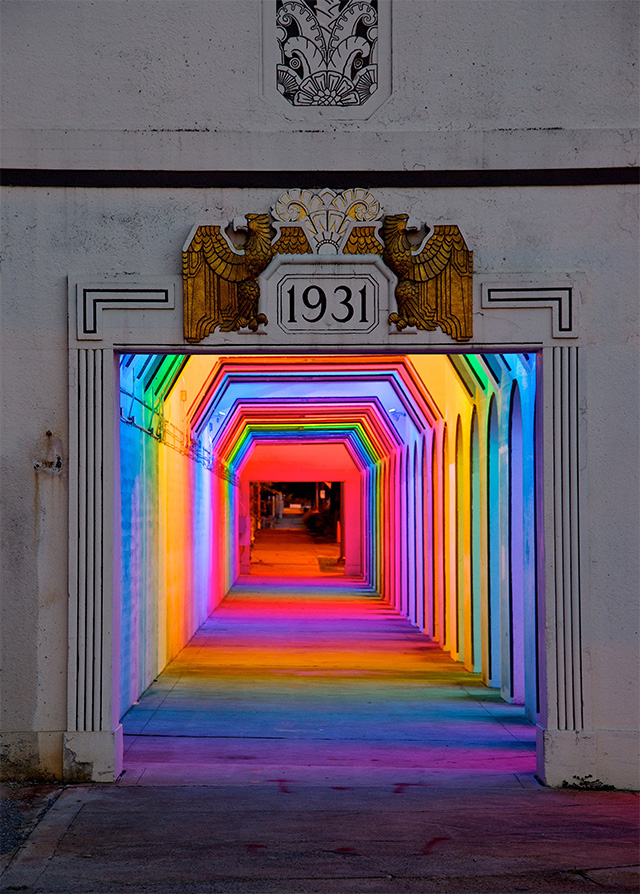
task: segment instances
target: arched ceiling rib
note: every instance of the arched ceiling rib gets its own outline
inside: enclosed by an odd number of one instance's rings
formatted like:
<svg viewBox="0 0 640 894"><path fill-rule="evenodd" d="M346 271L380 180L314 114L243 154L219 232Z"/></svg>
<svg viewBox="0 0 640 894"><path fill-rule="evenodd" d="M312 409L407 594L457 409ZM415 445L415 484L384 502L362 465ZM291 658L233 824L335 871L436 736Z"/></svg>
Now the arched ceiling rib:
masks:
<svg viewBox="0 0 640 894"><path fill-rule="evenodd" d="M414 444L444 418L436 400L446 399L446 382L457 381L467 400L476 387L486 391L489 380L497 380L504 356L457 355L452 357L415 358L377 355L299 357L265 356L261 357L122 355L120 362L125 395L130 391L130 405L140 404L146 414L144 426L152 430L161 427L160 404L167 397L173 404L173 419L168 405L166 419L183 431L185 447L197 445L237 474L242 471L257 445L308 443L342 444L360 470L381 462L403 445Z"/></svg>
<svg viewBox="0 0 640 894"><path fill-rule="evenodd" d="M260 400L281 398L306 402L325 399L362 398L375 399L402 436L408 433L402 430L409 424L418 431L433 426L442 415L425 390L407 358L381 358L377 357L345 358L331 357L312 360L296 358L261 358L259 364L247 363L246 359L225 358L217 362L190 408L191 428L194 437L198 437L213 420L214 431L221 427L237 401L249 398Z"/></svg>

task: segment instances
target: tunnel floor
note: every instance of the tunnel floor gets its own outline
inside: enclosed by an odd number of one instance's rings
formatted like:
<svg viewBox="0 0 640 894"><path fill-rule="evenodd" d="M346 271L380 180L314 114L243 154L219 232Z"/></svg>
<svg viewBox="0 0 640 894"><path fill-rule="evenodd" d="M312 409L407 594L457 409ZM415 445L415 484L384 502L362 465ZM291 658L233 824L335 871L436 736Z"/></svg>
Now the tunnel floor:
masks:
<svg viewBox="0 0 640 894"><path fill-rule="evenodd" d="M328 574L344 577L344 564L339 564L340 546L334 542L325 542L311 537L299 518L285 518L276 522L276 527L258 531L251 552L251 575L285 577L311 577Z"/></svg>
<svg viewBox="0 0 640 894"><path fill-rule="evenodd" d="M302 579L244 576L188 644L125 716L125 784L244 783L275 785L285 792L299 783L325 784L338 789L370 784L390 785L392 791L457 777L461 783L492 777L518 786L535 773L535 731L518 706L505 704L479 677L464 670L380 598L369 595L362 585L324 576Z"/></svg>

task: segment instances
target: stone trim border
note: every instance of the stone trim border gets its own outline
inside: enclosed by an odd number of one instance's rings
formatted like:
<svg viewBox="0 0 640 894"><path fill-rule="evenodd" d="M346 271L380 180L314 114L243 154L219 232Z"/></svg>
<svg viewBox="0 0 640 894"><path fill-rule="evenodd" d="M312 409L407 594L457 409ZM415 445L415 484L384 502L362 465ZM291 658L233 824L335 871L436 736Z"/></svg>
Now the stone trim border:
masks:
<svg viewBox="0 0 640 894"><path fill-rule="evenodd" d="M191 349L186 343L166 343L172 331L168 315L156 313L168 307L169 277L163 283L150 279L98 281L70 279L69 347L70 453L68 727L65 733L65 778L71 781L109 781L117 778L121 765L121 735L117 713L119 620L119 497L118 406L116 390L118 351L137 347L149 352ZM586 558L580 546L580 505L586 499L581 472L584 447L581 426L583 355L578 345L558 345L549 325L541 342L514 347L502 340L465 345L465 351L537 351L539 360L538 421L540 435L537 444L539 543L539 635L541 639L541 687L542 697L538 760L541 778L553 784L555 760L552 743L557 732L589 730L588 659L589 638L581 595L586 591ZM572 335L566 334L567 319L560 314L562 299L572 293L567 278L559 288L548 282L528 283L523 275L483 285L481 291L491 300L490 288L506 289L510 300L490 303L512 313L514 321L530 319L531 306L552 309L560 338L575 337L575 301L571 305ZM101 344L89 347L86 341L100 339L99 328L84 327L85 296L97 288L107 289L104 308L126 310L126 327L104 325ZM238 342L202 345L204 350L244 353L256 347ZM450 351L444 344L429 345L403 342L402 352L425 350ZM374 346L377 353L398 353L399 344L385 343ZM353 352L354 344L333 345L326 350ZM261 350L282 350L282 345L262 345Z"/></svg>
<svg viewBox="0 0 640 894"><path fill-rule="evenodd" d="M345 189L364 182L368 188L440 188L585 186L638 185L640 166L611 167L543 168L408 170L294 170L201 170L61 169L8 168L0 169L0 180L3 186L42 188L70 187L75 188L137 188L171 189L190 188L263 188L285 190L292 187Z"/></svg>
<svg viewBox="0 0 640 894"><path fill-rule="evenodd" d="M102 340L102 311L119 307L129 309L175 309L175 285L171 283L159 288L123 287L122 283L102 283L86 285L76 284L77 315L77 340L93 339Z"/></svg>
<svg viewBox="0 0 640 894"><path fill-rule="evenodd" d="M553 309L553 338L574 338L578 336L577 318L578 314L576 298L574 294L575 289L571 286L561 287L541 287L537 286L518 288L508 288L489 285L483 282L481 293L482 308L489 309L499 306L512 309L527 308L533 305L540 307L547 307Z"/></svg>

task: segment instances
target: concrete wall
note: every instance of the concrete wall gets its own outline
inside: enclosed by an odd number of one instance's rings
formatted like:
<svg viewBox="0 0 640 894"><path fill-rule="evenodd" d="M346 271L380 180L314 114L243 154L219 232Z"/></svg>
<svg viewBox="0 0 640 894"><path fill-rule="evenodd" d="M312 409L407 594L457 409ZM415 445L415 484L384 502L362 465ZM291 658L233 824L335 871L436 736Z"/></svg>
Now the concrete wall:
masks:
<svg viewBox="0 0 640 894"><path fill-rule="evenodd" d="M173 170L372 170L452 169L596 166L634 164L634 145L630 133L637 125L637 70L632 67L637 46L637 6L635 2L573 1L540 4L537 0L397 0L392 4L391 97L366 120L336 120L329 107L300 116L283 100L266 100L263 89L263 69L274 71L275 51L268 45L263 52L274 57L263 66L262 11L271 4L260 0L141 0L92 4L62 0L26 2L3 2L4 164L10 167Z"/></svg>
<svg viewBox="0 0 640 894"><path fill-rule="evenodd" d="M189 458L129 424L122 422L120 430L121 470L121 594L119 716L123 715L155 678L188 642L226 593L221 592L226 575L214 563L214 545L227 540L227 526L218 522L226 509L211 472Z"/></svg>
<svg viewBox="0 0 640 894"><path fill-rule="evenodd" d="M392 95L370 118L333 119L328 108L302 118L263 94L260 2L10 2L3 2L3 166L14 169L193 171L284 172L314 170L396 171L376 194L387 212L407 211L433 223L457 222L474 252L476 277L580 275L581 412L581 543L585 560L582 587L586 732L578 744L549 746L548 782L589 774L620 785L637 784L638 674L638 428L637 381L638 212L636 187L595 180L596 185L576 187L572 169L624 167L637 163L637 4L633 2L398 2L393 5ZM39 186L6 187L2 203L3 287L2 324L2 730L11 773L61 775L62 732L67 728L67 486L68 436L67 275L180 275L180 247L193 224L268 209L284 190L275 176L261 189L196 188L137 189L134 175L115 188ZM564 186L527 187L525 175L511 189L482 184L480 173L564 168ZM463 188L451 177L446 188L399 187L399 175L453 170L476 172L473 187ZM476 342L490 341L491 323L476 298ZM504 323L518 343L528 338L505 310ZM176 343L181 339L180 308L172 318Z"/></svg>

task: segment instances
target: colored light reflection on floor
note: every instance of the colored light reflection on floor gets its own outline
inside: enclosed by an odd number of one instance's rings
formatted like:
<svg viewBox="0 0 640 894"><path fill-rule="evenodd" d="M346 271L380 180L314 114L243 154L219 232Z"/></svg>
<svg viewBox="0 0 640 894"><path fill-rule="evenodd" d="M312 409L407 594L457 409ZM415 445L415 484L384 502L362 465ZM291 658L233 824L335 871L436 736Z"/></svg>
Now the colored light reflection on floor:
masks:
<svg viewBox="0 0 640 894"><path fill-rule="evenodd" d="M530 718L537 710L536 686L534 424L536 357L528 354L503 355L425 355L410 357L350 356L309 358L122 355L121 360L121 489L122 521L121 712L125 712L221 603L228 592L253 566L249 538L251 481L338 481L343 489L344 579L401 612L420 632L511 699L526 703ZM272 583L287 585L271 571ZM500 554L508 556L509 567L500 564ZM304 603L309 618L316 611Z"/></svg>
<svg viewBox="0 0 640 894"><path fill-rule="evenodd" d="M335 582L330 585L320 579L303 591L290 581L280 584L260 579L242 580L125 718L125 783L196 782L265 782L284 779L289 789L316 782L359 787L388 781L393 786L427 785L444 772L458 775L461 780L479 773L504 778L510 774L532 774L535 769L534 728L524 720L522 707L502 703L497 695L438 649L379 597L365 596Z"/></svg>

